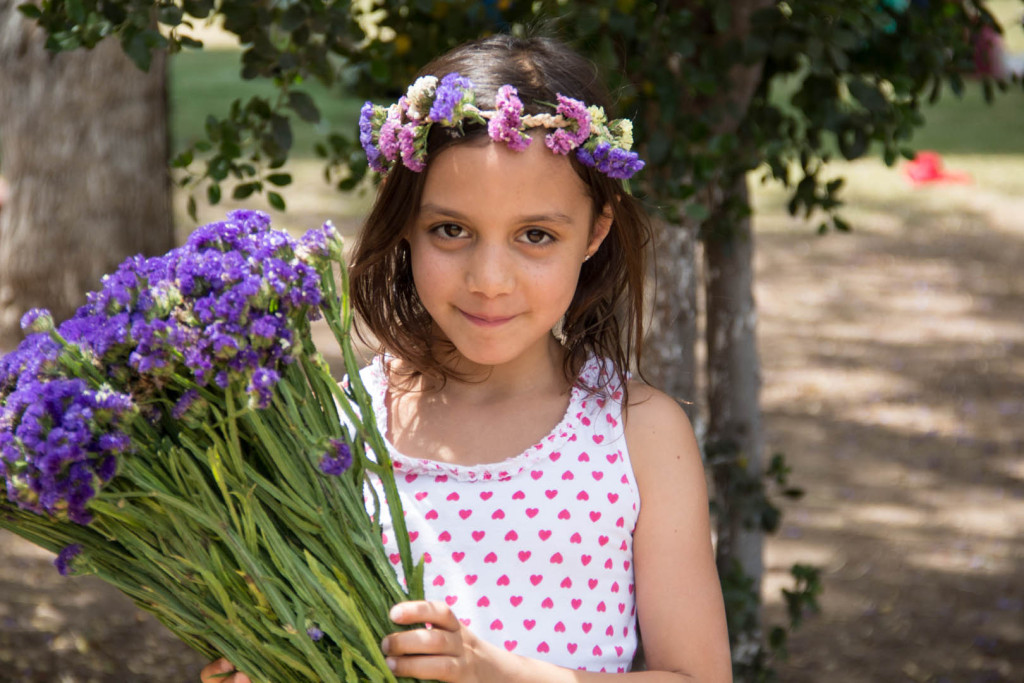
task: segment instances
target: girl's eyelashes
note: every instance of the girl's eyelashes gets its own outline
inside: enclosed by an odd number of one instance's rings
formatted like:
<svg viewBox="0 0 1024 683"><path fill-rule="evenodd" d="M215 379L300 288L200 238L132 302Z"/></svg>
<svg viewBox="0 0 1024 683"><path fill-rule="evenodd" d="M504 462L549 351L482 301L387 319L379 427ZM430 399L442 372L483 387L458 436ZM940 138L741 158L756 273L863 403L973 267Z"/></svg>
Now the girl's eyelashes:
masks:
<svg viewBox="0 0 1024 683"><path fill-rule="evenodd" d="M532 228L527 230L523 233L522 238L528 243L532 245L544 245L555 241L555 238L548 232L544 230L536 228Z"/></svg>
<svg viewBox="0 0 1024 683"><path fill-rule="evenodd" d="M466 232L464 228L454 223L442 223L432 227L429 231L444 239L458 239L464 237Z"/></svg>
<svg viewBox="0 0 1024 683"><path fill-rule="evenodd" d="M429 232L444 240L455 240L469 237L468 231L459 224L447 222L437 224L429 228ZM538 228L530 228L523 231L516 240L532 246L542 246L555 242L556 238L546 230Z"/></svg>

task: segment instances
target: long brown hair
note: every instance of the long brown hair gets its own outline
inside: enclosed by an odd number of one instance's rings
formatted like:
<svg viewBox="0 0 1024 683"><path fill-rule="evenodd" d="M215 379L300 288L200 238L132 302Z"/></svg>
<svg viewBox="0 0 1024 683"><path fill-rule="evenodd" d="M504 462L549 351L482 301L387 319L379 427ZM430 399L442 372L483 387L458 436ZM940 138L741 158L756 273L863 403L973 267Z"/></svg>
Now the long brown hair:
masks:
<svg viewBox="0 0 1024 683"><path fill-rule="evenodd" d="M608 206L614 218L608 235L596 253L583 265L575 294L565 315L563 328L564 370L567 381L575 384L585 361L592 355L610 360L614 369L589 390L598 391L614 382L625 390L624 378L634 360L638 368L642 334L646 246L650 243L650 223L638 201L624 189L622 183L578 162L573 154L568 157L589 191L595 219ZM416 216L431 157L447 146L486 136L485 126L468 125L459 133L435 124L429 134L426 172L416 173L399 164L388 172L356 244L351 267L352 296L357 313L382 350L409 363L416 372L442 380L450 374L435 354L439 340L430 317L416 295L405 231ZM427 64L418 75L444 76L455 72L471 80L479 108L494 109L498 87L508 84L515 86L528 114L551 112L557 93L609 109L609 98L593 64L557 40L541 37L523 38L501 34L462 45Z"/></svg>

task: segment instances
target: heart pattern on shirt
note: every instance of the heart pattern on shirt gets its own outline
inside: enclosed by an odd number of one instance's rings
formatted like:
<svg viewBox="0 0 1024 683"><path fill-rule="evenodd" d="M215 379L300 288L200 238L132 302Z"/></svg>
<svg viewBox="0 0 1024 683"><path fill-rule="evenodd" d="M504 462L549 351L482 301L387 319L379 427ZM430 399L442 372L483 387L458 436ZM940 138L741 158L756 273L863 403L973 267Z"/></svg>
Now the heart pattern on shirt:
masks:
<svg viewBox="0 0 1024 683"><path fill-rule="evenodd" d="M571 668L624 672L636 647L635 611L632 563L632 530L639 508L630 462L625 451L618 403L611 401L602 406L575 391L565 423L521 457L495 466L457 467L431 461L414 460L392 452L398 484L415 557L424 557L425 597L447 603L462 623L497 646ZM401 580L401 570L382 493L377 489L382 504L381 521L389 558ZM380 388L366 384L377 401Z"/></svg>

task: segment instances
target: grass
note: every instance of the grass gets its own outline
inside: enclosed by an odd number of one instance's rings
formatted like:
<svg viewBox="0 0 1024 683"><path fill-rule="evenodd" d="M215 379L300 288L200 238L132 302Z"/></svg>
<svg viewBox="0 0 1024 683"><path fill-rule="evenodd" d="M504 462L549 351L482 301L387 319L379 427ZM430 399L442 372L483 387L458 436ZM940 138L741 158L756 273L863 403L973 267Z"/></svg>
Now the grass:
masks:
<svg viewBox="0 0 1024 683"><path fill-rule="evenodd" d="M172 143L174 151L180 151L191 142L205 137L204 126L208 115L223 117L227 115L233 101L240 100L244 103L254 96L262 96L273 101L277 96L274 86L265 80L241 80L241 53L238 49L184 50L172 58L169 69ZM314 143L331 131L354 131L361 102L313 81L300 87L315 99L321 110L321 122L315 125L306 123L293 116L292 126L294 139L293 154L297 159L314 157Z"/></svg>

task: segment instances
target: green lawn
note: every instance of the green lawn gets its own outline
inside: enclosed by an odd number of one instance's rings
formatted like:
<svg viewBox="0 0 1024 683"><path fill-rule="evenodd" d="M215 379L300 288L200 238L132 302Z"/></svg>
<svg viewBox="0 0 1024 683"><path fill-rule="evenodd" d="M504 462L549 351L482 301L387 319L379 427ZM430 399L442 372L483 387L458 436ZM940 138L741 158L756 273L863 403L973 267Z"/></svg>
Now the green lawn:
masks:
<svg viewBox="0 0 1024 683"><path fill-rule="evenodd" d="M174 151L180 151L190 142L205 136L204 125L208 115L226 116L234 100L240 99L243 103L256 94L270 99L277 96L271 83L261 80L244 81L240 77L241 63L239 50L215 49L209 50L184 51L170 58L170 83L171 131ZM329 90L318 83L312 82L300 88L313 96L321 109L322 121L315 125L305 123L293 115L294 154L296 159L314 156L313 145L329 131L349 132L354 131L361 102L342 96L337 89Z"/></svg>

